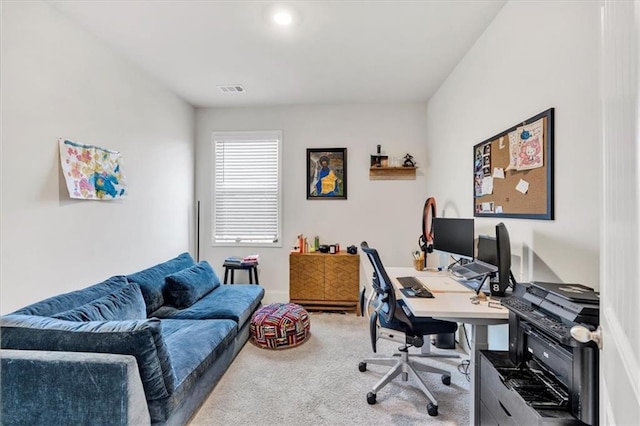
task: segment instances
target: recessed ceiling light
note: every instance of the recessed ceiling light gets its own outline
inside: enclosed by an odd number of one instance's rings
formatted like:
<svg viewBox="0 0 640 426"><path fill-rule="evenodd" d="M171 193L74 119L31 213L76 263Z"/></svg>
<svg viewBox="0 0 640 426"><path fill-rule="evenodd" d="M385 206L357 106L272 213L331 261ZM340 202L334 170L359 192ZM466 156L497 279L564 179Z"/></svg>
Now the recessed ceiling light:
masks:
<svg viewBox="0 0 640 426"><path fill-rule="evenodd" d="M287 10L277 10L273 15L273 19L276 24L283 26L288 26L292 24L293 22L293 16L291 12Z"/></svg>

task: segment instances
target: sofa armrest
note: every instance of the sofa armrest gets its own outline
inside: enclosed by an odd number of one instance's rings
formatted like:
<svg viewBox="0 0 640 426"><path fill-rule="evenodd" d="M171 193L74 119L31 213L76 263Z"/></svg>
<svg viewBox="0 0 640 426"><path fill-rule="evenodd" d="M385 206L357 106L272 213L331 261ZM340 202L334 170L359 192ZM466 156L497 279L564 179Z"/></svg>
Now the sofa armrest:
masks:
<svg viewBox="0 0 640 426"><path fill-rule="evenodd" d="M2 424L18 425L86 424L142 425L151 423L142 383L135 358L129 355L71 352L16 350L0 350L0 399Z"/></svg>

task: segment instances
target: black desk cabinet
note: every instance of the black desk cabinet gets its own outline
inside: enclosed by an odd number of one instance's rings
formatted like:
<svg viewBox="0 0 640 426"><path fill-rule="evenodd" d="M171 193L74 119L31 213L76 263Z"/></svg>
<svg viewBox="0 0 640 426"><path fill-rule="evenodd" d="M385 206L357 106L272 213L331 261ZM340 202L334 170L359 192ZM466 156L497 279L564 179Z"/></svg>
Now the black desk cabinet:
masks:
<svg viewBox="0 0 640 426"><path fill-rule="evenodd" d="M480 416L476 416L481 426L491 426L495 425L506 426L539 425L585 425L566 411L556 410L537 410L528 405L520 395L506 386L503 382L503 378L495 367L515 367L509 358L509 351L479 351L479 375L480 379L476 389L476 402Z"/></svg>

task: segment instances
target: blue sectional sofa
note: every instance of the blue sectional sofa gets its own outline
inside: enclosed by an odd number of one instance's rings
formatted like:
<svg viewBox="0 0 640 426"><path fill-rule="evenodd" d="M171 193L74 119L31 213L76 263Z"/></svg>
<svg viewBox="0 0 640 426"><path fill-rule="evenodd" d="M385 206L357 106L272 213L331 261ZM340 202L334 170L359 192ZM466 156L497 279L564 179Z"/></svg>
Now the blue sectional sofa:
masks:
<svg viewBox="0 0 640 426"><path fill-rule="evenodd" d="M87 288L49 298L0 317L0 356L1 418L3 425L100 424L185 424L199 407L249 338L250 317L261 304L264 293L262 286L247 284L223 285L207 261L196 263L187 252L175 258L128 276L116 276Z"/></svg>

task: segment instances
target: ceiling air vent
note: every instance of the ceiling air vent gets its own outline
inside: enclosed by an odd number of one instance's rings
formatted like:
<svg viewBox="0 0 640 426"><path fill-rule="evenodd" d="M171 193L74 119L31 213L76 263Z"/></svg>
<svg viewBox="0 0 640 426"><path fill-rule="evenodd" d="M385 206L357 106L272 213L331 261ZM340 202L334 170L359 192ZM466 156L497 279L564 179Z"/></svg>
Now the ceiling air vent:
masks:
<svg viewBox="0 0 640 426"><path fill-rule="evenodd" d="M246 91L243 86L237 84L235 85L220 85L216 86L221 92L226 93L242 93L246 92Z"/></svg>

